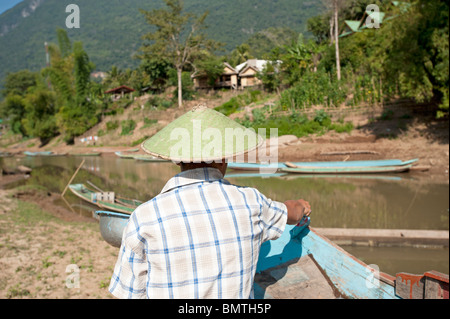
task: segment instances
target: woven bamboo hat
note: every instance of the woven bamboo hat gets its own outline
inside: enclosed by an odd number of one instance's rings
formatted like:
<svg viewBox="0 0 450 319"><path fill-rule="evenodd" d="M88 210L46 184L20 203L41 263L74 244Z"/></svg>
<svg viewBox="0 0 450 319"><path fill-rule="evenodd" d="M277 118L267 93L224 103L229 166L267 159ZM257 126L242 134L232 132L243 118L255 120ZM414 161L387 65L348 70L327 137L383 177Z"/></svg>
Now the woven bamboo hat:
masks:
<svg viewBox="0 0 450 319"><path fill-rule="evenodd" d="M246 128L222 114L203 105L200 105L175 120L149 139L142 143L141 147L146 152L152 155L178 163L194 163L220 161L250 152L264 143L264 139L253 130Z"/></svg>

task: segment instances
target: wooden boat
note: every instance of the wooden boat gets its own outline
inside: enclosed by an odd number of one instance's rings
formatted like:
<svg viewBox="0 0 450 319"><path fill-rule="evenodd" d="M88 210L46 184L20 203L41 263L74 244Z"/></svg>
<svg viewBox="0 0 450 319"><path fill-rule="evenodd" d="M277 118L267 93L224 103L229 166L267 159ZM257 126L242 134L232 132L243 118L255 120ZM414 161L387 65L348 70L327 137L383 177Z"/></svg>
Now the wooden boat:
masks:
<svg viewBox="0 0 450 319"><path fill-rule="evenodd" d="M127 214L131 214L142 202L137 200L129 199L118 197L117 198L113 192L96 192L88 188L83 184L72 184L68 186L72 193L80 198L90 203L99 207L99 208Z"/></svg>
<svg viewBox="0 0 450 319"><path fill-rule="evenodd" d="M388 173L395 173L406 172L412 167L411 163L410 165L401 166L397 166L363 167L307 167L285 168L281 169L281 172L289 173L304 174L365 174Z"/></svg>
<svg viewBox="0 0 450 319"><path fill-rule="evenodd" d="M41 156L50 156L54 154L54 153L50 151L37 152L23 151L24 155L32 157Z"/></svg>
<svg viewBox="0 0 450 319"><path fill-rule="evenodd" d="M69 153L70 156L79 156L83 157L94 156L99 156L102 154L99 152L94 152L92 153Z"/></svg>
<svg viewBox="0 0 450 319"><path fill-rule="evenodd" d="M248 171L263 170L269 170L273 171L274 169L281 170L295 166L300 167L338 167L336 168L345 167L373 167L396 166L404 166L416 163L419 159L408 160L410 161L405 161L395 159L391 160L382 160L360 161L350 161L320 162L304 162L282 163L260 164L262 163L228 163L228 168L235 170L244 170Z"/></svg>
<svg viewBox="0 0 450 319"><path fill-rule="evenodd" d="M149 155L135 155L133 158L136 160L140 161L149 162L169 162L169 160L167 160L160 158Z"/></svg>
<svg viewBox="0 0 450 319"><path fill-rule="evenodd" d="M432 271L419 275L403 273L392 276L381 272L374 266L367 265L309 227L310 218L303 220L300 226L287 226L281 237L277 240L264 243L261 248L256 272L254 288L254 297L258 299L334 299L338 298L371 299L448 299L449 275ZM95 213L99 218L102 237L114 247L120 247L123 231L130 216L106 211L99 211Z"/></svg>
<svg viewBox="0 0 450 319"><path fill-rule="evenodd" d="M121 158L124 159L133 159L135 155L133 154L128 153L124 152L117 151L116 153L115 151L115 155L116 155Z"/></svg>
<svg viewBox="0 0 450 319"><path fill-rule="evenodd" d="M31 157L52 157L67 156L67 153L55 153L51 151L35 152L24 151L24 155Z"/></svg>

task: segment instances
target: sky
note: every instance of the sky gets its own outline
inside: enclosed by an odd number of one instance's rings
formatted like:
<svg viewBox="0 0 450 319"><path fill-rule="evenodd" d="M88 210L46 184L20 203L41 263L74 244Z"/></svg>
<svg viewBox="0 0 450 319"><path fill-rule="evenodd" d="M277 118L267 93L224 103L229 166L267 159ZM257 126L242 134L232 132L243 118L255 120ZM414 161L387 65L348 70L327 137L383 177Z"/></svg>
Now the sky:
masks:
<svg viewBox="0 0 450 319"><path fill-rule="evenodd" d="M0 0L0 14L1 14L5 11L13 7L18 3L22 2L22 0Z"/></svg>

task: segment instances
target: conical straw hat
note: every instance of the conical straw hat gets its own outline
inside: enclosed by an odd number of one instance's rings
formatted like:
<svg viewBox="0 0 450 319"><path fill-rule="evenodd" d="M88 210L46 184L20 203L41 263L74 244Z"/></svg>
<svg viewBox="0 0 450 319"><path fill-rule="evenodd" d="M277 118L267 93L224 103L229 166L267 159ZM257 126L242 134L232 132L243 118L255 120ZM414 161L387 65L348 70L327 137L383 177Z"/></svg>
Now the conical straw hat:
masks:
<svg viewBox="0 0 450 319"><path fill-rule="evenodd" d="M194 163L219 161L249 152L255 149L264 143L264 139L253 130L244 127L221 113L203 106L199 106L190 111L173 121L155 135L144 142L141 146L144 151L152 155L175 162Z"/></svg>

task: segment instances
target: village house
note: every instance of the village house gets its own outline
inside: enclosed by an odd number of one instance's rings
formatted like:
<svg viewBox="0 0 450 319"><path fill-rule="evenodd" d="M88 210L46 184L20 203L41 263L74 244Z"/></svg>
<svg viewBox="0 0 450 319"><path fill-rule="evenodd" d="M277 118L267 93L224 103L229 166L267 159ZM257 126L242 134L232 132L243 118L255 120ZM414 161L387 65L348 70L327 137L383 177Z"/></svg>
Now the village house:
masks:
<svg viewBox="0 0 450 319"><path fill-rule="evenodd" d="M238 72L232 67L228 63L224 63L224 70L222 74L216 81L213 86L209 83L207 75L202 73L195 73L190 77L193 79L195 90L206 90L215 88L217 89L224 88L233 89L237 89L238 85Z"/></svg>
<svg viewBox="0 0 450 319"><path fill-rule="evenodd" d="M261 80L257 78L258 73L262 72L268 61L263 60L251 59L239 65L234 68L227 63L224 63L224 71L221 76L219 76L213 86L209 83L206 75L196 73L191 76L194 82L194 86L196 90L223 89L223 88L228 89L241 90L250 87L258 87L262 85Z"/></svg>
<svg viewBox="0 0 450 319"><path fill-rule="evenodd" d="M135 90L124 85L107 91L106 90L105 94L111 94L111 99L114 101L116 101L120 99L125 97L125 94L129 94L130 99L132 99L132 94Z"/></svg>

